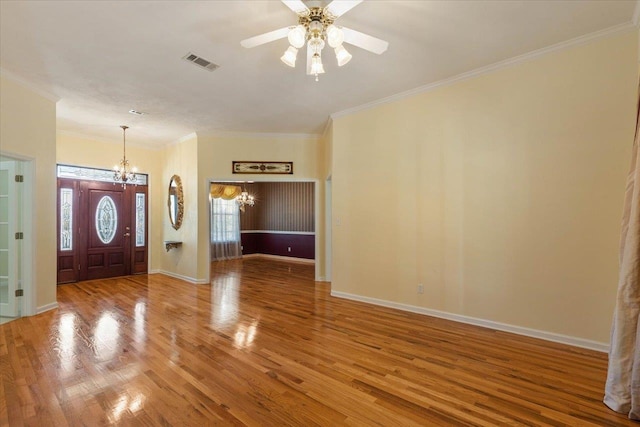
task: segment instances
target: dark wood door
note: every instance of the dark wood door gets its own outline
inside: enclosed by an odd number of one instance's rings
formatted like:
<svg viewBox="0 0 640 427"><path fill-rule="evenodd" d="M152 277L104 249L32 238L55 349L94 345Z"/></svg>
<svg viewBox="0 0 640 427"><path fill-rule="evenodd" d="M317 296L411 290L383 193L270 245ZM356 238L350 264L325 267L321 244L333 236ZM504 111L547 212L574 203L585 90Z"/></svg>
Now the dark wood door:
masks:
<svg viewBox="0 0 640 427"><path fill-rule="evenodd" d="M148 262L147 226L148 222L148 193L147 186L123 185L103 182L65 179L58 179L58 283L62 283L146 273ZM65 211L66 204L71 202L75 209Z"/></svg>
<svg viewBox="0 0 640 427"><path fill-rule="evenodd" d="M88 233L86 238L81 238L80 257L80 280L113 277L131 274L131 204L126 202L126 192L122 185L90 181L83 181L81 185L81 195L86 198L86 202L80 205L81 229Z"/></svg>

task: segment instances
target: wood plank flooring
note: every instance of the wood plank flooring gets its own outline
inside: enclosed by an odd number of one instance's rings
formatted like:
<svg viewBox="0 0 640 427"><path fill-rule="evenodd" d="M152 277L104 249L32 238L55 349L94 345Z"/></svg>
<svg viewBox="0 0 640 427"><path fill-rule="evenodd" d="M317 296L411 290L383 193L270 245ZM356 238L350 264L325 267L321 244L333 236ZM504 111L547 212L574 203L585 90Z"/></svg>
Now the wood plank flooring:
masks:
<svg viewBox="0 0 640 427"><path fill-rule="evenodd" d="M253 426L315 425L456 426L532 425L611 426L639 425L609 410L601 403L606 370L605 354L424 316L330 297L330 284L313 282L313 266L255 258L212 264L212 285L194 285L162 275L141 275L58 286L59 309L0 325L0 424L43 426L155 425L164 426L248 425Z"/></svg>

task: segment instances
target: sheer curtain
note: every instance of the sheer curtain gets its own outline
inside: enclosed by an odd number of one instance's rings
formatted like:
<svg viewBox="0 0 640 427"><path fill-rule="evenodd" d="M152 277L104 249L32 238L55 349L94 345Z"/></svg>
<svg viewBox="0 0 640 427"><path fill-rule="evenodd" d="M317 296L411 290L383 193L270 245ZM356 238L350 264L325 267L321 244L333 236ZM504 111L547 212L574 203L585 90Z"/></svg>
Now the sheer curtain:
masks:
<svg viewBox="0 0 640 427"><path fill-rule="evenodd" d="M211 260L221 260L239 258L242 256L241 249L239 207L234 199L226 199L219 197L215 197L211 199Z"/></svg>
<svg viewBox="0 0 640 427"><path fill-rule="evenodd" d="M609 366L605 390L604 403L615 411L627 414L630 419L640 420L640 258L640 158L639 143L640 103L636 126L636 134L632 152L631 170L628 176L623 213L618 290L612 330L609 357Z"/></svg>

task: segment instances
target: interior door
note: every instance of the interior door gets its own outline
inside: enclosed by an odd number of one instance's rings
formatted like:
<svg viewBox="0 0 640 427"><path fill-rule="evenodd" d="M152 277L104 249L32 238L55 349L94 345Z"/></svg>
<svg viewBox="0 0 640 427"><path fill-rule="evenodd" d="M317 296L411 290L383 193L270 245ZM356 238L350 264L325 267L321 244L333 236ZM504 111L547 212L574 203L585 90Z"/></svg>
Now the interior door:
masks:
<svg viewBox="0 0 640 427"><path fill-rule="evenodd" d="M17 268L18 240L16 240L17 209L18 203L16 196L15 165L13 161L4 161L0 163L0 316L5 317L16 317L18 305L15 294L17 287Z"/></svg>
<svg viewBox="0 0 640 427"><path fill-rule="evenodd" d="M80 233L84 231L89 234L84 237L80 236L80 268L79 280L95 279L127 275L131 273L131 207L126 198L127 193L124 187L116 184L92 181L82 181L80 185L80 203L81 221Z"/></svg>

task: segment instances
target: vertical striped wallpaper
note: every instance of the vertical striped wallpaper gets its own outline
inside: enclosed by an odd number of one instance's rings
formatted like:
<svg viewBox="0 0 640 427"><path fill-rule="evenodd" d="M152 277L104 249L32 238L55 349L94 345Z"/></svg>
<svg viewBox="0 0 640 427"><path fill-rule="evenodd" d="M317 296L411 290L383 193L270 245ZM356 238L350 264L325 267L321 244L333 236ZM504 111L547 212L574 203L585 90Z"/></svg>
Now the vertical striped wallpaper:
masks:
<svg viewBox="0 0 640 427"><path fill-rule="evenodd" d="M248 192L256 197L256 206L246 208L245 212L241 214L241 230L248 230L290 231L303 232L314 232L314 217L315 207L313 182L269 182L248 184L246 188Z"/></svg>
<svg viewBox="0 0 640 427"><path fill-rule="evenodd" d="M245 207L245 212L240 212L240 224L241 230L259 230L259 224L260 210L262 202L262 198L259 193L259 184L253 183L255 184L247 184L245 187L248 192L256 198L256 204L252 207Z"/></svg>

